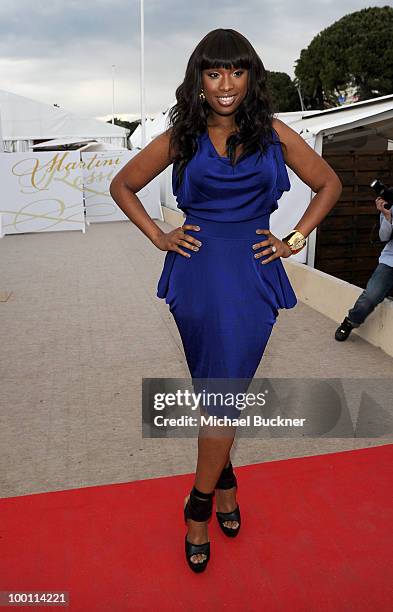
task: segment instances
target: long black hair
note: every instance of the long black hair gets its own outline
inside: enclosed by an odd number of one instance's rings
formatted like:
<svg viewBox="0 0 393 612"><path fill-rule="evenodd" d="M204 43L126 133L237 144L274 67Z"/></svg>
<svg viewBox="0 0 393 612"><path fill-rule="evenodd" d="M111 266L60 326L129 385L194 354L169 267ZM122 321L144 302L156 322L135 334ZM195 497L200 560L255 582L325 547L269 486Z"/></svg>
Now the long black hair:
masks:
<svg viewBox="0 0 393 612"><path fill-rule="evenodd" d="M184 80L176 90L176 103L168 112L171 130L170 146L173 153L173 161L180 184L182 180L185 166L197 151L197 136L207 130L207 118L210 106L205 99L202 103L199 96L202 86L202 70L213 68L236 68L248 70L248 88L246 96L235 113L235 122L238 127L237 132L229 136L226 142L226 151L232 165L235 164L236 145L243 143L243 155L260 150L262 156L267 148L267 143L272 144L273 101L266 85L267 73L260 58L248 40L240 33L232 29L219 28L211 31L200 41L189 58Z"/></svg>

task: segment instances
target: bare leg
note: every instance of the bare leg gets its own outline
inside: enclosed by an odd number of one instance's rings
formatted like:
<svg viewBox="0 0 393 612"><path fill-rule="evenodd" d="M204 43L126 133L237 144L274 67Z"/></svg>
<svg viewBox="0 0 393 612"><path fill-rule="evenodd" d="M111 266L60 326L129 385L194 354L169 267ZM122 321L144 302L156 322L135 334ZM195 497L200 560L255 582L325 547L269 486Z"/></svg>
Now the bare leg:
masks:
<svg viewBox="0 0 393 612"><path fill-rule="evenodd" d="M214 439L210 438L199 438L198 444L199 450L198 457L197 472L195 484L196 488L204 492L211 492L206 489L206 485L210 484L210 478L207 482L205 478L199 476L201 475L208 474L208 470L214 460L214 456L220 458L219 452L217 448L219 446L218 442L226 441L228 443L221 446L221 450L222 454L227 446L228 449L224 464L220 468L214 484L214 487L223 467L229 466L230 456L230 449L234 440L227 438ZM236 490L234 487L226 490L217 489L216 494L216 509L220 512L229 512L235 509L236 505ZM225 521L223 525L234 529L238 527L238 521ZM213 444L205 445L206 439ZM221 461L220 466L222 463L222 456Z"/></svg>
<svg viewBox="0 0 393 612"><path fill-rule="evenodd" d="M228 464L229 458L229 453L233 443L235 435L235 428L227 428L233 429L233 433L228 432L228 436L224 437L206 437L200 436L198 439L198 456L195 481L195 487L205 493L209 493L213 491L223 468Z"/></svg>
<svg viewBox="0 0 393 612"><path fill-rule="evenodd" d="M211 493L214 489L223 467L229 464L229 455L234 439L236 431L236 427L223 427L201 426L198 439L198 456L195 481L195 487L202 492L207 493ZM188 518L188 528L187 539L194 544L200 544L209 541L208 536L208 527L207 522L198 522ZM198 562L205 560L205 555L199 554L191 557L191 562ZM221 512L226 510L220 508ZM233 488L232 493L232 500L234 490Z"/></svg>

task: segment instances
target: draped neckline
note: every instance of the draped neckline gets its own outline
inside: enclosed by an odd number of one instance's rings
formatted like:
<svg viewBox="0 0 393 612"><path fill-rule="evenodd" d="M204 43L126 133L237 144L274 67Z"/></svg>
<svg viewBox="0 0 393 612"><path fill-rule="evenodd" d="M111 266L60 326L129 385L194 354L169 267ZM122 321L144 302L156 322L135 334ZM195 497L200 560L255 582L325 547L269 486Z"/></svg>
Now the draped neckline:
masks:
<svg viewBox="0 0 393 612"><path fill-rule="evenodd" d="M230 159L228 156L224 156L220 155L213 144L213 143L210 137L208 129L204 132L205 137L212 152L216 157L220 159L225 160L230 163ZM239 155L235 161L235 165L237 165L242 158L247 157L243 151L243 153Z"/></svg>

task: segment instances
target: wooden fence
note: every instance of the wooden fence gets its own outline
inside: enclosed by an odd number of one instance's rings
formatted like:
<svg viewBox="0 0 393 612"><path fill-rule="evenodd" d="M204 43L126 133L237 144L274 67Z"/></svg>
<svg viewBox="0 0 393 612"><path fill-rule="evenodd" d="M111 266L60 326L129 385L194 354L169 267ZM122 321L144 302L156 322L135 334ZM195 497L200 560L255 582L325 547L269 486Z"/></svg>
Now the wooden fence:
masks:
<svg viewBox="0 0 393 612"><path fill-rule="evenodd" d="M393 150L382 153L364 152L334 153L324 154L324 158L336 172L343 184L343 189L341 197L337 204L317 229L317 235L315 259L315 268L363 288L365 287L368 279L378 263L378 257L385 244L379 240L379 213L375 205L376 194L369 184L377 177L387 185L393 185ZM393 289L389 295L393 296Z"/></svg>

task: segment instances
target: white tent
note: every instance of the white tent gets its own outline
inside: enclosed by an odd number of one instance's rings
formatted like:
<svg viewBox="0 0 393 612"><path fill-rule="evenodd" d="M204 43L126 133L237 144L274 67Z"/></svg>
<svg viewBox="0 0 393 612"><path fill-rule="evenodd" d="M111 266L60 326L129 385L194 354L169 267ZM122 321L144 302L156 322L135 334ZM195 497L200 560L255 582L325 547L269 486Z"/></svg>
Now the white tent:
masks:
<svg viewBox="0 0 393 612"><path fill-rule="evenodd" d="M169 108L165 111L160 112L153 118L155 119L146 118L145 126L146 140L146 145L154 138L161 133L165 131L166 127L167 113L168 115ZM129 138L133 148L142 148L141 143L142 132L141 127L140 123Z"/></svg>
<svg viewBox="0 0 393 612"><path fill-rule="evenodd" d="M308 114L300 113L298 120L286 121L285 112L279 115L282 120L290 124L291 128L304 136L308 133L318 137L321 145L317 148L319 153L322 153L322 138L324 144L334 143L338 147L349 148L353 142L357 150L374 150L379 149L386 150L388 141L393 140L393 94L380 97L321 111L314 111Z"/></svg>
<svg viewBox="0 0 393 612"><path fill-rule="evenodd" d="M324 151L345 153L351 150L380 153L393 148L393 94L380 97L307 114L301 113L298 119L290 122L290 127L299 133L306 140L315 140L314 150L322 156ZM308 242L307 264L314 266L316 235L316 229L310 234ZM285 122L285 112L278 116Z"/></svg>
<svg viewBox="0 0 393 612"><path fill-rule="evenodd" d="M29 151L35 140L62 139L85 139L89 138L112 144L120 148L127 148L127 129L88 117L79 116L52 105L42 103L4 90L0 90L0 113L2 125L0 129L4 143L5 150L11 152L18 152Z"/></svg>

